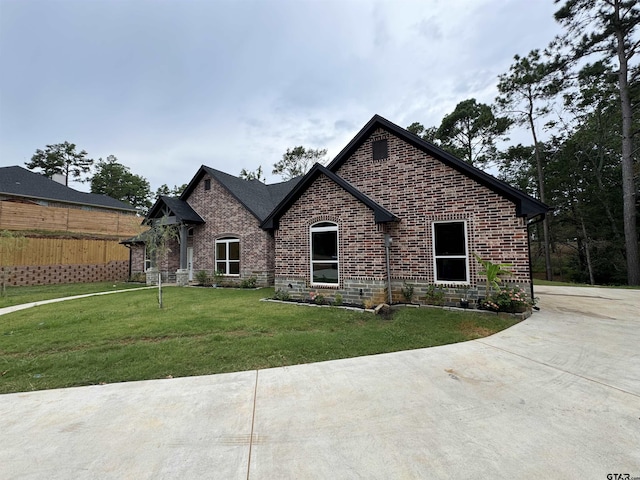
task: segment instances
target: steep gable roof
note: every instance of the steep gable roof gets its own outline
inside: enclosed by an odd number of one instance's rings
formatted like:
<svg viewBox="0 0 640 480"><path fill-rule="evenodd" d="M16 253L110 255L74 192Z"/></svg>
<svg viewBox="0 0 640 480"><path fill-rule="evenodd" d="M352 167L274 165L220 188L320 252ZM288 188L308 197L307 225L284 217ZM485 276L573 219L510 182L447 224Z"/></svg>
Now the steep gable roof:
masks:
<svg viewBox="0 0 640 480"><path fill-rule="evenodd" d="M277 228L280 216L297 200L319 175L323 174L332 181L353 196L372 210L374 214L375 223L381 223L397 221L398 217L380 205L342 178L317 162L312 168L286 197L284 197L280 203L264 221L260 226L264 229L272 229Z"/></svg>
<svg viewBox="0 0 640 480"><path fill-rule="evenodd" d="M298 177L288 181L268 185L256 180L246 180L203 165L198 171L180 197L181 200L186 200L191 194L205 174L210 175L251 213L261 222L271 213L274 208L296 185L302 177Z"/></svg>
<svg viewBox="0 0 640 480"><path fill-rule="evenodd" d="M438 147L428 142L416 135L378 115L374 115L371 119L345 147L327 167L330 171L336 172L340 167L379 127L385 130L468 177L515 203L517 215L528 218L546 214L551 208L547 205L485 172L470 165Z"/></svg>
<svg viewBox="0 0 640 480"><path fill-rule="evenodd" d="M28 170L19 166L10 166L8 167L0 167L0 194L27 199L58 202L130 212L136 212L135 208L128 204L105 195L81 192L56 182L45 176Z"/></svg>
<svg viewBox="0 0 640 480"><path fill-rule="evenodd" d="M206 222L197 214L187 202L178 198L166 196L160 196L156 202L149 211L145 218L144 222L148 223L150 219L159 218L163 217L166 214L175 217L178 223L193 224L201 224Z"/></svg>

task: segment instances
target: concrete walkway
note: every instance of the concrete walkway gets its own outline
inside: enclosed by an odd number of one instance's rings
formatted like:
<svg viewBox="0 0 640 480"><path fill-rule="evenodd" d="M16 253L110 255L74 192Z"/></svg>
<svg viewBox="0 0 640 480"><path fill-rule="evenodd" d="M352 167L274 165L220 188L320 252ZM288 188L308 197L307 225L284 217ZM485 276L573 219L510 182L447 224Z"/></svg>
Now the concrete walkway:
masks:
<svg viewBox="0 0 640 480"><path fill-rule="evenodd" d="M606 479L609 473L628 473L631 478L640 476L640 291L587 288L541 287L537 289L542 310L529 319L490 338L448 346L282 368L209 376L138 382L25 393L0 395L0 479L328 479L519 478Z"/></svg>
<svg viewBox="0 0 640 480"><path fill-rule="evenodd" d="M92 293L52 299L16 305L0 308L0 316L10 313L47 304L55 303L72 300L96 296L113 294L139 290L143 289L158 288L157 286L148 286L150 287L145 287L126 289L101 292Z"/></svg>

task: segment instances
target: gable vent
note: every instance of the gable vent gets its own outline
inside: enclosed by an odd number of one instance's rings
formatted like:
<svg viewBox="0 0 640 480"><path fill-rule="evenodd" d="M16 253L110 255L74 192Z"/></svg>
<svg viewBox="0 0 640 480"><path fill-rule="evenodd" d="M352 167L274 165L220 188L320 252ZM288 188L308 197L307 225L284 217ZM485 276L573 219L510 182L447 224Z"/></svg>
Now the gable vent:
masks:
<svg viewBox="0 0 640 480"><path fill-rule="evenodd" d="M387 139L378 140L373 142L373 160L380 160L388 158L388 143Z"/></svg>

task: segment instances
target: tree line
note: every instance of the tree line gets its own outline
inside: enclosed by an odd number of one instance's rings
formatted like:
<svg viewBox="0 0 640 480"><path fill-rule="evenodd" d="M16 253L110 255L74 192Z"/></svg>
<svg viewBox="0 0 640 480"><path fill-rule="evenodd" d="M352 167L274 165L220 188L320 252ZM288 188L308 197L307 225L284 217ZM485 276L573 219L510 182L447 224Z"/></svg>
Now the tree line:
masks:
<svg viewBox="0 0 640 480"><path fill-rule="evenodd" d="M561 4L554 17L563 28L563 33L550 41L546 47L533 50L526 55L515 55L508 72L498 76L498 94L493 105L482 104L471 98L458 103L453 112L445 116L439 126L426 127L418 122L411 123L407 129L479 168L495 167L501 179L533 195L555 209L532 233L534 265L550 280L562 273L563 279L594 284L640 284L640 263L638 255L638 179L640 172L637 141L640 128L637 112L640 96L639 38L640 8L636 1L610 0L555 0ZM518 130L527 132L530 142L509 145L507 135ZM540 140L544 133L549 139Z"/></svg>
<svg viewBox="0 0 640 480"><path fill-rule="evenodd" d="M101 157L96 161L87 157L88 153L84 150L77 151L76 144L66 141L59 144L47 145L45 149L37 149L31 160L24 164L29 170L39 170L46 176L51 177L56 174L64 175L67 187L70 178L74 178L81 182L90 183L90 193L107 195L118 200L128 203L141 213L145 213L160 195L179 196L186 187L186 184L179 186L175 185L171 188L167 184L163 184L153 194L148 179L131 172L130 168L120 163L115 155L108 155L104 161Z"/></svg>

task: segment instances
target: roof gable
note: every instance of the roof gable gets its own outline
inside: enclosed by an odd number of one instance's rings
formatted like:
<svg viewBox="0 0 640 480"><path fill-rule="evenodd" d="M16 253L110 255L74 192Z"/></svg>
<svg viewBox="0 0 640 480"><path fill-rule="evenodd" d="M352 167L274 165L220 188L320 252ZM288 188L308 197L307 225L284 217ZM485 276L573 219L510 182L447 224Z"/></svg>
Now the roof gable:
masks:
<svg viewBox="0 0 640 480"><path fill-rule="evenodd" d="M12 166L8 167L0 167L0 194L4 194L28 199L66 203L130 212L136 212L135 208L128 204L105 195L81 192L59 183L43 175L28 170L19 166Z"/></svg>
<svg viewBox="0 0 640 480"><path fill-rule="evenodd" d="M257 180L246 180L203 165L198 171L180 197L181 200L186 200L192 193L206 173L217 181L233 197L261 222L267 217L280 202L296 185L302 177L297 177L291 180L268 185Z"/></svg>
<svg viewBox="0 0 640 480"><path fill-rule="evenodd" d="M197 214L187 202L178 198L166 196L160 196L156 202L149 211L145 218L144 222L147 223L152 219L157 219L166 216L174 217L178 223L193 224L201 224L206 222Z"/></svg>
<svg viewBox="0 0 640 480"><path fill-rule="evenodd" d="M397 221L398 217L377 203L341 177L320 164L316 163L312 168L286 197L284 197L280 203L264 221L260 226L264 229L273 229L278 228L278 221L281 216L309 187L319 175L323 174L337 185L349 193L372 210L374 214L375 223L383 223Z"/></svg>
<svg viewBox="0 0 640 480"><path fill-rule="evenodd" d="M385 130L455 170L513 202L516 206L516 215L528 218L546 214L550 209L547 205L485 172L459 159L451 154L432 144L378 115L374 116L344 148L326 168L335 173L347 160L373 133L376 129L381 128Z"/></svg>

